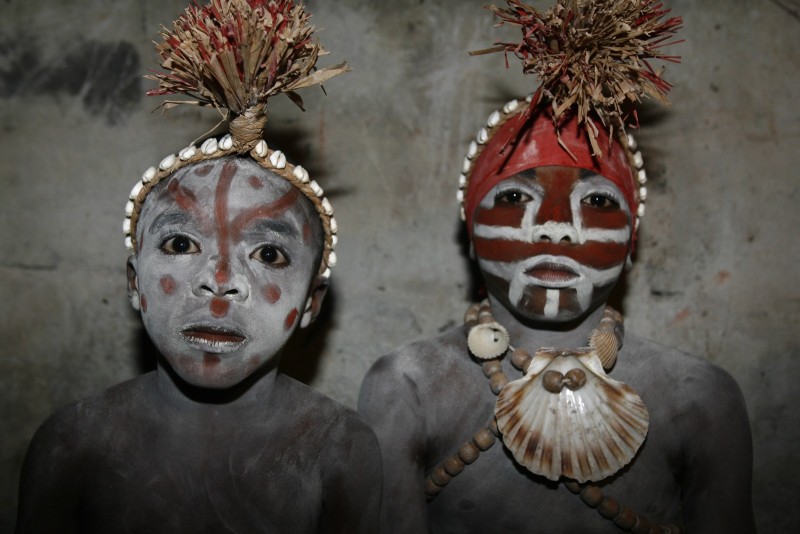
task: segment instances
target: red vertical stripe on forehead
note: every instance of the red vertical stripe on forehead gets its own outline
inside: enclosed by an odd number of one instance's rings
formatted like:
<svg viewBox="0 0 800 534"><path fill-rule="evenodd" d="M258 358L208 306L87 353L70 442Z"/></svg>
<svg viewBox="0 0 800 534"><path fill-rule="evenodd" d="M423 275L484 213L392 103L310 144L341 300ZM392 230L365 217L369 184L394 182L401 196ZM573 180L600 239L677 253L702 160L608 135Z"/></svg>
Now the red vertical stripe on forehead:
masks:
<svg viewBox="0 0 800 534"><path fill-rule="evenodd" d="M579 245L566 245L555 243L530 243L519 241L481 238L476 236L473 240L476 254L483 260L509 263L522 261L532 257L543 255L564 256L572 259L584 265L597 269L607 269L618 265L624 261L628 252L628 243L623 244L602 242L589 242Z"/></svg>
<svg viewBox="0 0 800 534"><path fill-rule="evenodd" d="M500 202L496 202L493 208L478 208L475 224L490 226L521 227L525 213L525 204L509 204Z"/></svg>
<svg viewBox="0 0 800 534"><path fill-rule="evenodd" d="M224 284L229 280L230 272L230 228L228 220L228 202L231 184L237 172L238 168L234 161L226 161L224 165L217 184L215 200L215 212L217 228L218 242L220 257L218 261L215 276L217 284Z"/></svg>
<svg viewBox="0 0 800 534"><path fill-rule="evenodd" d="M535 170L536 176L543 189L542 202L535 218L536 224L543 224L549 221L571 223L572 219L571 193L575 184L580 178L580 169L572 167L544 167Z"/></svg>

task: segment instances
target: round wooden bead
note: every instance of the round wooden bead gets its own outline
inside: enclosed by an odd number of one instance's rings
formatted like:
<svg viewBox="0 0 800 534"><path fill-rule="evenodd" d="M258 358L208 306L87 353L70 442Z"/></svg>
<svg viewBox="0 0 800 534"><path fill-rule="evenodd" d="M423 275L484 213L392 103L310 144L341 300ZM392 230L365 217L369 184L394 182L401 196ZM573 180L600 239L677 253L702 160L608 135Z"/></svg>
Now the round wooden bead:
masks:
<svg viewBox="0 0 800 534"><path fill-rule="evenodd" d="M487 428L483 428L474 434L473 441L478 448L482 451L489 449L495 443L496 439L492 432Z"/></svg>
<svg viewBox="0 0 800 534"><path fill-rule="evenodd" d="M523 349L518 348L513 351L511 357L512 364L519 370L526 371L527 367L531 361L532 357L528 352Z"/></svg>
<svg viewBox="0 0 800 534"><path fill-rule="evenodd" d="M603 498L603 493L601 489L596 486L590 485L585 487L581 490L580 495L581 499L589 506L593 508L597 507L601 502Z"/></svg>
<svg viewBox="0 0 800 534"><path fill-rule="evenodd" d="M637 520L634 526L631 531L634 534L650 534L651 528L651 524L649 520L645 517L637 515Z"/></svg>
<svg viewBox="0 0 800 534"><path fill-rule="evenodd" d="M452 476L455 476L459 474L463 471L465 467L465 463L460 459L458 455L452 455L445 460L444 464L444 468L447 473Z"/></svg>
<svg viewBox="0 0 800 534"><path fill-rule="evenodd" d="M474 462L479 456L480 452L478 448L471 442L467 442L460 447L458 451L458 455L461 460L466 464L470 464Z"/></svg>
<svg viewBox="0 0 800 534"><path fill-rule="evenodd" d="M568 480L564 482L564 486L570 491L575 494L576 494L580 493L581 489L580 485L575 481L572 480Z"/></svg>
<svg viewBox="0 0 800 534"><path fill-rule="evenodd" d="M437 495L443 488L435 483L429 477L425 483L424 490L427 495L431 497Z"/></svg>
<svg viewBox="0 0 800 534"><path fill-rule="evenodd" d="M586 375L584 371L576 368L569 371L565 374L566 382L566 387L573 391L581 388L585 385L586 381Z"/></svg>
<svg viewBox="0 0 800 534"><path fill-rule="evenodd" d="M544 389L552 393L558 394L563 388L562 381L564 377L560 372L552 370L547 370L544 374L542 378L542 385Z"/></svg>
<svg viewBox="0 0 800 534"><path fill-rule="evenodd" d="M508 382L508 378L501 371L490 376L490 385L492 392L498 395Z"/></svg>
<svg viewBox="0 0 800 534"><path fill-rule="evenodd" d="M435 468L430 477L436 484L440 486L444 486L449 483L452 478L449 474L447 474L443 466L441 464Z"/></svg>
<svg viewBox="0 0 800 534"><path fill-rule="evenodd" d="M614 524L623 529L631 529L635 525L637 517L634 511L627 507L623 507L619 514L613 519Z"/></svg>
<svg viewBox="0 0 800 534"><path fill-rule="evenodd" d="M605 496L601 502L598 507L598 512L604 517L608 519L612 519L618 515L620 510L620 505L616 500L609 496Z"/></svg>
<svg viewBox="0 0 800 534"><path fill-rule="evenodd" d="M498 428L496 418L493 417L490 422L489 421L488 427L490 431L493 435L498 437L500 436L500 432Z"/></svg>
<svg viewBox="0 0 800 534"><path fill-rule="evenodd" d="M483 371L486 377L490 377L492 375L496 373L502 373L502 366L499 360L491 360L489 361L485 361L482 365Z"/></svg>

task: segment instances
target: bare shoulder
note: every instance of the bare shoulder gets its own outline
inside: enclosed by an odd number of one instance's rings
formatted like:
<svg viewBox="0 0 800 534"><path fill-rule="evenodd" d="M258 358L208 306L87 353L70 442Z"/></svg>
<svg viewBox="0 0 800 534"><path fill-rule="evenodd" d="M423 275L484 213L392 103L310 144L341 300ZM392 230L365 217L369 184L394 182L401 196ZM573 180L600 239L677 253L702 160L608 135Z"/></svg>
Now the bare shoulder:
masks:
<svg viewBox="0 0 800 534"><path fill-rule="evenodd" d="M121 420L125 420L144 398L144 392L151 386L155 373L135 378L111 387L84 399L69 404L57 410L45 420L34 435L28 454L61 454L68 457L75 458L74 454L92 448L94 444L102 442L105 433L118 426L112 423Z"/></svg>
<svg viewBox="0 0 800 534"><path fill-rule="evenodd" d="M619 356L620 371L624 381L641 382L683 402L689 402L711 396L726 395L741 396L738 385L728 372L708 360L647 339L628 334Z"/></svg>
<svg viewBox="0 0 800 534"><path fill-rule="evenodd" d="M688 435L699 430L719 426L721 421L732 427L748 427L744 398L738 385L727 371L705 359L637 336L627 335L618 360L619 371L613 369L610 375L631 385L641 396L650 410L651 416L667 418L674 429L684 429Z"/></svg>
<svg viewBox="0 0 800 534"><path fill-rule="evenodd" d="M350 447L353 443L370 451L378 448L374 433L363 419L360 414L306 385L288 376L280 374L277 381L282 408L288 417L284 419L292 428L292 432L298 432L304 434L298 437L305 441L311 440L330 448Z"/></svg>
<svg viewBox="0 0 800 534"><path fill-rule="evenodd" d="M415 387L437 382L447 375L471 363L467 353L463 327L458 326L438 336L408 343L379 358L369 370L365 383L379 382L384 383L388 381L396 386Z"/></svg>

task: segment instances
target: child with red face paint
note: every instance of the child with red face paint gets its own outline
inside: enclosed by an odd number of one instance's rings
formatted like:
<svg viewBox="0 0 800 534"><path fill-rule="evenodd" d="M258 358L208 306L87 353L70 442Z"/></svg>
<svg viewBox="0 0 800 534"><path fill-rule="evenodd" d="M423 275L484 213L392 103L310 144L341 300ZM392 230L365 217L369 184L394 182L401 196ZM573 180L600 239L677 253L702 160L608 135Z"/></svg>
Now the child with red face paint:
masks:
<svg viewBox="0 0 800 534"><path fill-rule="evenodd" d="M750 490L752 458L749 424L741 393L731 377L706 361L624 332L621 315L605 304L630 259L646 194L641 157L631 137L609 132L609 124L624 132L622 117L608 105L614 90L588 91L589 112L583 114L582 88L560 92L576 71L597 72L578 61L603 55L600 43L595 54L581 53L525 102L512 101L491 116L468 150L458 192L474 254L489 298L466 312L465 325L436 338L415 342L379 359L364 379L358 407L376 431L383 450L384 500L381 531L406 533L561 532L754 532ZM633 4L618 1L561 3L545 14L512 0L507 10L494 9L506 22L522 24L524 38L558 46L569 53L572 38L596 31L602 16ZM640 2L641 11L608 26L661 40L680 20L658 21L663 14L654 2ZM541 55L546 66L554 63L559 48L540 55L535 43L507 47L525 59ZM574 105L561 106L559 95L576 96ZM647 42L639 40L636 46L648 50Z"/></svg>
<svg viewBox="0 0 800 534"><path fill-rule="evenodd" d="M125 220L126 241L132 252L128 262L128 296L160 354L156 370L59 410L40 427L26 456L21 483L17 532L292 532L376 533L381 491L380 454L376 437L359 415L277 371L283 347L295 330L311 323L319 312L335 259L336 225L329 202L304 169L289 163L280 151L268 149L253 121L266 111L259 100L233 120L230 135L181 150L147 171L131 193ZM295 76L299 64L309 75L320 46L289 32L308 28L305 11L289 2L270 5L239 0L214 0L210 8L191 7L176 26L194 17L208 26L229 27L217 14L256 19L254 33L281 19L296 23L275 35L281 43L293 38L300 47L292 62ZM314 80L323 81L345 68L317 69ZM288 81L302 86L310 80L298 76Z"/></svg>

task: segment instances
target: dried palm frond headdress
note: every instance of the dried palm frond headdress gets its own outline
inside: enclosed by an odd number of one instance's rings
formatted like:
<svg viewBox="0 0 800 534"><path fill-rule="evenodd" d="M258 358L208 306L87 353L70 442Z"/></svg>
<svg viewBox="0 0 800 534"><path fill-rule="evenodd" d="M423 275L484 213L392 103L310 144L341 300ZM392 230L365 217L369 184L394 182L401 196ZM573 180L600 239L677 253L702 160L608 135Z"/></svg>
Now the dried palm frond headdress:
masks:
<svg viewBox="0 0 800 534"><path fill-rule="evenodd" d="M282 151L270 149L262 137L267 118L267 99L282 92L302 109L302 101L296 90L323 82L348 70L346 63L324 68L315 69L317 58L327 52L312 37L315 30L309 23L310 15L291 0L211 0L207 6L193 4L174 22L172 29L161 28L162 43L156 45L162 68L168 72L145 76L160 84L147 95L184 95L189 98L163 102L163 108L186 104L217 108L229 122L230 133L218 139L210 138L198 146L192 145L162 159L158 166L148 168L132 190L126 208L124 227L126 247L134 251L137 244L136 224L146 197L157 183L187 165L230 155L247 155L263 167L288 180L312 202L321 220L325 237L320 273L327 277L337 260L334 251L337 229L331 206L320 187L301 166L288 163Z"/></svg>
<svg viewBox="0 0 800 534"><path fill-rule="evenodd" d="M504 24L518 25L522 31L522 40L516 43L498 42L495 47L472 53L477 54L497 52L512 53L520 59L525 73L536 73L542 85L523 103L514 100L490 115L486 125L470 145L460 178L458 199L462 204L462 216L467 222L468 231L472 232L472 216L482 197L497 183L521 171L541 166L558 165L588 169L608 178L619 187L637 220L632 229L634 233L644 209L646 177L641 156L632 137L626 134L626 123L632 117L636 123L636 112L630 107L646 95L668 104L666 95L671 86L649 63L651 59L678 61L678 57L663 55L660 48L667 45L682 24L681 17L664 18L668 11L660 0L558 0L552 8L543 12L516 0L506 0L507 7L487 6Z"/></svg>

